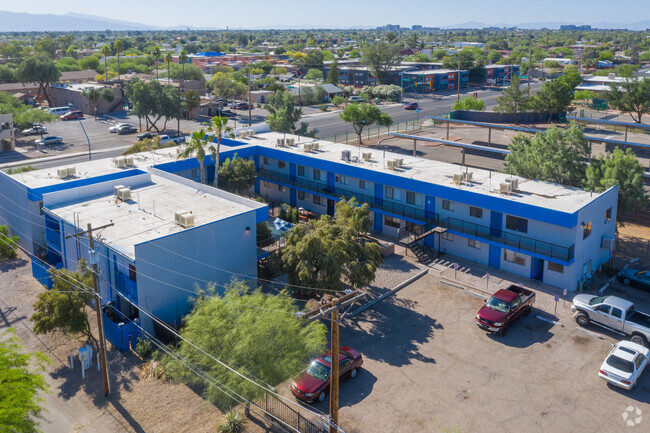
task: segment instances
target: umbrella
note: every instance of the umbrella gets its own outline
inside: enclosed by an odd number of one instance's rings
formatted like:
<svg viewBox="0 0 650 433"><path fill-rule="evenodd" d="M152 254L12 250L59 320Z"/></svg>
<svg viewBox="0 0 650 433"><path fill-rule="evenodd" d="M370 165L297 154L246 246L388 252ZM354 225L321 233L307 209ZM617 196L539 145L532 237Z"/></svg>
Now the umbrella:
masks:
<svg viewBox="0 0 650 433"><path fill-rule="evenodd" d="M287 231L291 229L294 225L290 223L279 218L274 219L274 225L277 230L281 232Z"/></svg>

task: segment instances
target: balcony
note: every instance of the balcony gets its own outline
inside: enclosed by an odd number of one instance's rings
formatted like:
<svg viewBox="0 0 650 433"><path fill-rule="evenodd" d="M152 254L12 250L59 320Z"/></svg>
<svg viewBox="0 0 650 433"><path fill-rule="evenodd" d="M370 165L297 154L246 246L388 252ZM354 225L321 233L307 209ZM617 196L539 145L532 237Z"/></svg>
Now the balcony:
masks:
<svg viewBox="0 0 650 433"><path fill-rule="evenodd" d="M569 261L574 258L574 244L569 247L565 247L534 239L529 237L507 232L503 230L494 230L487 226L484 226L454 218L449 217L444 219L440 220L440 226L448 229L491 241L510 247L565 261Z"/></svg>

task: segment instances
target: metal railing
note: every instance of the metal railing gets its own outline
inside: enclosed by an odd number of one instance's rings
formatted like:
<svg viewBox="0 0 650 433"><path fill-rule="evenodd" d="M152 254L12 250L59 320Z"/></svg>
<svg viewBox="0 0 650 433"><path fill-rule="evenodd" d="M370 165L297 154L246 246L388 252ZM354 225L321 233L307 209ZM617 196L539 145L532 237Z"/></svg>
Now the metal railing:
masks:
<svg viewBox="0 0 650 433"><path fill-rule="evenodd" d="M389 126L391 127L371 126L366 127L362 132L362 140L368 140L385 136L388 136L389 132L399 132L403 133L408 132L422 131L422 130L432 126L432 122L422 116L422 118L410 121L402 122ZM318 137L323 140L340 143L351 144L358 143L358 135L353 131L326 137Z"/></svg>
<svg viewBox="0 0 650 433"><path fill-rule="evenodd" d="M279 399L265 392L264 396L255 402L261 409L276 418L282 422L279 426L286 431L285 423L302 433L329 433L329 428L324 425L320 425L304 416Z"/></svg>

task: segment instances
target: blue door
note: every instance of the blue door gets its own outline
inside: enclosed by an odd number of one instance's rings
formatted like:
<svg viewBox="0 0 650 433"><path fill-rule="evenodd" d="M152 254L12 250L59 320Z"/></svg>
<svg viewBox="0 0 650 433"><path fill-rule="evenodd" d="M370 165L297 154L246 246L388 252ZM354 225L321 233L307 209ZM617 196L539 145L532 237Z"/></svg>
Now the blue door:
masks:
<svg viewBox="0 0 650 433"><path fill-rule="evenodd" d="M542 259L537 258L533 257L532 259L531 268L531 279L536 279L541 281L543 278L543 270L544 260Z"/></svg>
<svg viewBox="0 0 650 433"><path fill-rule="evenodd" d="M490 244L489 247L489 266L499 269L500 268L501 254L501 248L497 246Z"/></svg>

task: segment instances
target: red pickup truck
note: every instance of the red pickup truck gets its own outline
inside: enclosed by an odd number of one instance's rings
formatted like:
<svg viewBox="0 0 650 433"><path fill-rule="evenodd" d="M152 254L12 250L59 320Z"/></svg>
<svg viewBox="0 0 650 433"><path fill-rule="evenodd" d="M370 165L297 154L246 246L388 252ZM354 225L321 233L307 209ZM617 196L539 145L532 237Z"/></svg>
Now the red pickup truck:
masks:
<svg viewBox="0 0 650 433"><path fill-rule="evenodd" d="M505 335L510 325L524 315L528 315L532 309L535 299L535 292L513 285L506 289L502 289L496 292L485 304L478 312L475 317L477 325L483 330L496 333L501 336Z"/></svg>

